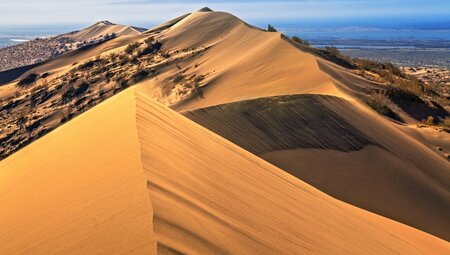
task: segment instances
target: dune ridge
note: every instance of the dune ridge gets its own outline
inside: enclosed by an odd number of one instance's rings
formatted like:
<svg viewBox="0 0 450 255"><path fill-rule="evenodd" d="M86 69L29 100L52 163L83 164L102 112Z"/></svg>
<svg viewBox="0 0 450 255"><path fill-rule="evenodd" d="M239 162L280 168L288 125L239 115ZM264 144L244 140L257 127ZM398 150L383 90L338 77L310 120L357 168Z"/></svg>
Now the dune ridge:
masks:
<svg viewBox="0 0 450 255"><path fill-rule="evenodd" d="M276 33L263 32L226 13L206 11L183 15L160 26L137 35L123 36L65 54L24 72L21 78L30 73L50 73L49 79L68 73L75 66L112 53L122 53L126 45L151 37L162 43L162 51L155 53L164 60L148 67L152 74L141 80L138 85L115 96L113 91L103 97L113 97L95 108L96 100L88 106L92 109L0 162L0 185L0 203L14 205L17 210L0 212L6 229L0 230L0 252L49 254L61 251L78 254L119 252L128 253L256 253L265 254L301 253L448 254L448 242L396 222L401 222L448 240L449 232L449 164L434 152L426 139L419 140L362 104L357 96L378 85L356 77L343 68L335 69L331 63L299 50ZM304 107L301 100L292 104L289 113L280 110L282 118L276 115L283 97L308 98L318 108ZM384 218L337 201L257 157L262 157L332 196L394 220ZM196 120L224 138L212 133L149 99L152 98ZM14 92L14 82L0 88L0 95ZM313 126L315 115L332 121L329 127L323 122ZM265 108L255 108L248 104L253 100ZM243 147L256 156L232 144L225 139ZM237 130L243 131L239 136L230 135ZM241 129L243 124L258 127ZM44 178L61 181L57 185ZM35 172L43 175L35 181ZM302 132L309 132L310 136L302 137ZM248 117L258 113L257 120ZM122 183L130 175L130 183Z"/></svg>
<svg viewBox="0 0 450 255"><path fill-rule="evenodd" d="M447 242L414 229L369 213L338 201L332 198L161 105L154 102L141 91L130 88L78 117L8 158L0 162L0 203L14 206L15 210L1 210L0 215L0 252L8 254L108 254L112 253L145 254L198 253L207 254L276 254L311 253L392 254L396 253L429 254L436 251L447 252L450 248ZM424 241L414 243L414 238Z"/></svg>

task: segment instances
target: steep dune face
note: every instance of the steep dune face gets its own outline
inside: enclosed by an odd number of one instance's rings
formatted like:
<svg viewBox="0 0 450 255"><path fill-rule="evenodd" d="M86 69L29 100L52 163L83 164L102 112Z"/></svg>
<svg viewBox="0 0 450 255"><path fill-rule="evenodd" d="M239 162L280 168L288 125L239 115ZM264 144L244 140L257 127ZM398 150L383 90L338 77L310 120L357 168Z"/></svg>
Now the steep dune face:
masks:
<svg viewBox="0 0 450 255"><path fill-rule="evenodd" d="M214 12L195 12L175 24L161 34L160 39L163 43L163 49L179 50L203 47L208 48L202 55L192 60L180 62L179 66L185 76L202 75L206 78L198 85L202 96L188 98L180 103L166 100L168 83L172 82L171 76L175 76L179 72L174 65L172 70L161 73L157 80L153 80L151 84L142 84L151 87L153 91L157 91L162 95L158 99L163 102L169 101L173 104L173 108L181 111L241 100L266 96L307 93L346 96L337 89L332 80L321 71L314 56L300 51L280 38L280 33L270 33L254 28L228 13Z"/></svg>
<svg viewBox="0 0 450 255"><path fill-rule="evenodd" d="M165 32L163 37L167 42L164 47L175 48L210 46L204 55L191 64L200 63L197 68L189 74L210 72L201 88L201 95L172 105L173 109L183 112L190 118L250 151L264 158L335 197L450 240L450 220L447 214L450 209L450 164L412 137L406 135L391 122L379 116L359 102L359 98L383 86L356 76L345 69L297 49L281 38L279 34L263 32L251 27L228 13L193 13ZM287 97L282 100L275 96L307 94L303 100L297 101ZM328 160L329 164L316 164L321 156L338 157L336 161ZM302 165L321 166L308 168ZM310 153L319 153L314 158Z"/></svg>
<svg viewBox="0 0 450 255"><path fill-rule="evenodd" d="M67 126L63 126L42 139L37 141L14 155L0 162L0 202L3 206L0 215L0 254L148 254L151 250L156 251L156 245L152 229L152 216L148 193L145 187L146 183L139 155L139 146L135 124L134 101L132 93L112 99L106 104L77 118Z"/></svg>
<svg viewBox="0 0 450 255"><path fill-rule="evenodd" d="M448 243L419 231L369 213L335 200L172 111L152 101L140 91L131 88L82 115L10 157L0 162L0 203L13 206L11 210L0 210L0 253L5 254L156 254L191 253L212 254L287 254L302 253L327 254L331 253L362 254L414 254L447 253L450 248Z"/></svg>

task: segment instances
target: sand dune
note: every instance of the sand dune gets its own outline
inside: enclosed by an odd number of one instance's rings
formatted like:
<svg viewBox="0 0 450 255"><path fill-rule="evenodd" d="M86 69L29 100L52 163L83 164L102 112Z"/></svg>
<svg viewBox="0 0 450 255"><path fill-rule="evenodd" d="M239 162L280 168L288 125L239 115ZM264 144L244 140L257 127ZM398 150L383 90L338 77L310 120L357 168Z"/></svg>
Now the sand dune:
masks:
<svg viewBox="0 0 450 255"><path fill-rule="evenodd" d="M117 36L126 35L137 35L146 30L144 29L135 27L116 24L112 23L108 21L100 21L82 30L69 33L58 36L61 37L66 37L71 39L75 41L79 41L92 40L92 39L104 36L108 34L116 34Z"/></svg>
<svg viewBox="0 0 450 255"><path fill-rule="evenodd" d="M254 153L332 196L357 206L421 229L446 239L450 238L450 219L448 215L450 208L450 181L449 163L430 149L404 133L382 117L340 98L330 96L308 95L292 95L251 100L205 108L185 113L186 116L231 141Z"/></svg>
<svg viewBox="0 0 450 255"><path fill-rule="evenodd" d="M450 248L448 243L427 234L337 201L170 110L152 101L140 91L130 88L70 122L10 157L0 162L0 202L15 209L0 211L0 254L156 254L188 253L215 254L227 253L238 254L418 254L447 253Z"/></svg>
<svg viewBox="0 0 450 255"><path fill-rule="evenodd" d="M446 215L450 208L449 173L450 165L436 151L414 137L404 133L402 128L375 113L361 102L359 98L384 85L365 80L346 69L297 49L281 38L279 33L269 33L254 29L232 15L218 12L197 12L188 16L163 33L164 47L172 49L206 46L210 47L203 55L192 62L181 64L182 68L186 67L186 76L207 73L205 80L201 85L201 97L192 97L172 105L173 109L185 113L194 120L228 139L258 155L278 151L295 150L290 160L285 157L277 161L273 156L265 158L283 168L289 162L296 162L285 170L338 198L364 208L421 229L450 240L450 218ZM357 174L340 175L333 164L321 165L320 170L310 171L294 156L304 151L298 148L322 148L326 154L328 150L346 151L354 156L347 159L345 166L350 165L354 159L361 163L353 166ZM291 104L291 109L282 112L277 111L277 103L248 104L239 102L250 99L296 94L327 95L337 98L314 103L305 101ZM167 79L160 79L140 85L149 88L147 92L164 102L164 92L158 97L155 91L167 88ZM372 144L384 152L374 153L371 157L355 152ZM386 170L378 179L363 177L378 169ZM305 157L310 154L305 152L304 160L311 160L304 164L313 165L320 157ZM238 102L229 106L204 108L233 102ZM385 161L385 153L392 155L392 160ZM349 181L359 185L348 186ZM397 180L387 183L387 178ZM191 110L199 109L199 115ZM311 100L322 98L318 96Z"/></svg>
<svg viewBox="0 0 450 255"><path fill-rule="evenodd" d="M331 79L320 70L315 57L310 54L302 52L280 38L280 33L270 33L254 28L228 13L216 12L194 12L176 23L160 35L160 39L163 43L163 49L178 50L200 47L208 47L207 51L197 58L179 63L180 67L188 69L184 72L184 76L205 75L205 80L201 83L202 99L194 98L175 103L173 108L181 111L245 99L276 95L311 93L346 96L338 90ZM156 94L160 94L159 102L175 102L165 98L172 95L167 93L167 80L180 71L174 66L147 85Z"/></svg>
<svg viewBox="0 0 450 255"><path fill-rule="evenodd" d="M152 227L152 216L148 193L145 187L146 183L140 160L134 111L134 97L125 95L118 97L73 121L72 125L64 126L25 148L18 153L0 162L0 203L6 207L0 213L0 254L148 254L156 249Z"/></svg>
<svg viewBox="0 0 450 255"><path fill-rule="evenodd" d="M271 33L252 27L232 15L206 9L179 17L141 34L123 36L60 56L23 72L21 78L31 73L50 73L49 79L65 74L79 64L113 52L122 53L126 45L150 37L162 42L162 51L157 53L160 61L149 66L157 75L144 79L136 86L112 98L0 162L0 203L13 205L14 209L0 213L0 253L27 254L69 253L74 254L148 253L247 254L296 254L300 253L339 254L445 254L449 252L449 243L419 230L450 240L449 163L432 149L438 145L448 149L448 134L429 139L400 127L371 110L359 101L359 96L381 85L359 78L347 70L296 48L281 37L280 33ZM149 99L151 98L169 106L217 133L217 135ZM17 90L14 82L0 88L0 95L13 95ZM382 215L378 216L331 198L315 188L344 201ZM261 157L314 186L310 186L257 157ZM98 24L91 34L97 34L106 24ZM225 140L238 144L256 156ZM195 88L189 87L200 76ZM397 220L421 230L402 225Z"/></svg>

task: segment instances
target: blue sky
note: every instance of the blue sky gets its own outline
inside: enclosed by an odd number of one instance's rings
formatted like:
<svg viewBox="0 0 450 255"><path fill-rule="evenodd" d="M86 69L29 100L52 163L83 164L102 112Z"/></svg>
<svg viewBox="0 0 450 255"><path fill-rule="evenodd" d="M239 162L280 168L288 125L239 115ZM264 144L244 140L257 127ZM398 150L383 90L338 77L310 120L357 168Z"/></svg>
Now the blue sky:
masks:
<svg viewBox="0 0 450 255"><path fill-rule="evenodd" d="M341 24L354 25L367 23L380 25L387 24L397 24L401 25L414 24L436 24L442 26L450 23L450 0L379 0L375 1L363 0L322 0L246 1L225 0L217 1L179 1L127 0L0 0L0 26L27 25L61 25L76 24L87 25L99 20L109 20L113 22L133 25L150 26L208 5L212 9L230 12L253 24L263 24L267 23L284 24L300 23L305 24Z"/></svg>

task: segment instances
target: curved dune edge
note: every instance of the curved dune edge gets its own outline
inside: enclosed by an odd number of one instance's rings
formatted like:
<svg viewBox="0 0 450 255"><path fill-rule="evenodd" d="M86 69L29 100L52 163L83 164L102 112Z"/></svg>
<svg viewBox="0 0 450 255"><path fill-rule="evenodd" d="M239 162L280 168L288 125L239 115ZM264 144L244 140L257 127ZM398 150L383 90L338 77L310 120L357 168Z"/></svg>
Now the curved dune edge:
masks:
<svg viewBox="0 0 450 255"><path fill-rule="evenodd" d="M157 251L152 228L152 210L147 191L145 179L139 155L139 146L135 121L135 105L132 91L130 90L87 112L0 162L0 203L3 207L0 211L0 254L148 254L150 250Z"/></svg>
<svg viewBox="0 0 450 255"><path fill-rule="evenodd" d="M320 95L290 95L248 100L209 107L182 113L187 117L210 130L275 165L326 193L336 198L361 208L390 218L448 240L450 224L448 214L450 203L448 162L426 147L394 126L386 120L360 105L336 97Z"/></svg>
<svg viewBox="0 0 450 255"><path fill-rule="evenodd" d="M330 197L161 105L155 103L134 88L130 88L71 121L10 157L0 162L0 203L14 209L0 211L0 254L149 254L174 252L212 254L228 253L237 254L336 253L367 254L431 254L438 250L444 253L450 251L449 243L419 231L385 219L375 220L369 213L335 200Z"/></svg>

